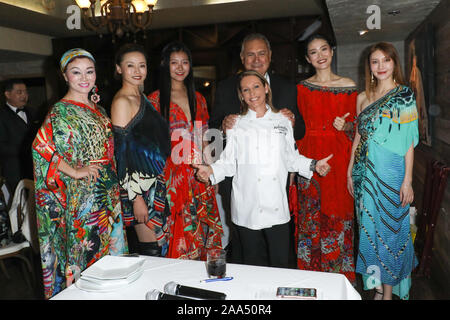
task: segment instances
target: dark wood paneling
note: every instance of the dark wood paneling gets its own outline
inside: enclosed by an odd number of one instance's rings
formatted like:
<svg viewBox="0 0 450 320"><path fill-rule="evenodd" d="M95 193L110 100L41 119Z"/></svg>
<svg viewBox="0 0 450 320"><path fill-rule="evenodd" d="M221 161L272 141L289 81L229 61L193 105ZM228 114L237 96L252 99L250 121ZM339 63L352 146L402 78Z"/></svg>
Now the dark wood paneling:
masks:
<svg viewBox="0 0 450 320"><path fill-rule="evenodd" d="M450 22L448 18L450 14L450 1L444 0L432 12L405 41L405 53L407 53L410 43L418 38L422 32L431 27L434 36L433 59L433 69L434 85L432 101L435 105L430 115L432 128L432 147L421 144L416 148L414 170L414 189L416 197L415 204L421 212L424 188L426 162L429 158L443 161L450 165L450 135L448 127L450 122L450 61L447 56L450 49ZM434 241L433 260L431 278L442 287L443 292L447 292L450 285L450 264L450 253L448 249L450 245L450 206L450 182L446 189L438 218ZM410 61L406 61L406 70L410 70Z"/></svg>

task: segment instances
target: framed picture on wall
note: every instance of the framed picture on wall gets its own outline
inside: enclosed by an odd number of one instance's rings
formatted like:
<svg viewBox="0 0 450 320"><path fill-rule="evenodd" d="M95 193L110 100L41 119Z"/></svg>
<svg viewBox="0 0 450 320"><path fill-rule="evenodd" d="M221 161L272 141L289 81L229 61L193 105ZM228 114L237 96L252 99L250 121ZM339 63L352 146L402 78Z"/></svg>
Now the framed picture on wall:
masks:
<svg viewBox="0 0 450 320"><path fill-rule="evenodd" d="M411 39L407 45L407 80L415 94L417 108L419 116L419 130L420 142L428 146L432 146L432 128L433 116L432 107L434 103L433 99L435 95L435 82L434 59L434 51L435 47L433 26L429 23L423 28Z"/></svg>

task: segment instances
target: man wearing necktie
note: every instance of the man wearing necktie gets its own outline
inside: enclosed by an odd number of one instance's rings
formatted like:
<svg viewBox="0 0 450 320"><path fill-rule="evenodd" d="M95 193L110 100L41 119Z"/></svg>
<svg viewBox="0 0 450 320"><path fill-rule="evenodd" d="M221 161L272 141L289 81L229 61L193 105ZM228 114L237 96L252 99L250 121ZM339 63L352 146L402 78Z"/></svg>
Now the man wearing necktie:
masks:
<svg viewBox="0 0 450 320"><path fill-rule="evenodd" d="M21 79L11 79L4 82L4 93L6 100L6 104L0 107L0 160L1 176L5 178L8 191L12 196L19 181L25 178L29 179L33 179L33 171L31 153L31 144L34 137L36 127L32 113L26 105L28 101L28 94L26 85Z"/></svg>
<svg viewBox="0 0 450 320"><path fill-rule="evenodd" d="M272 93L272 102L274 107L290 120L293 126L295 140L300 140L305 135L305 124L297 106L297 91L296 84L277 74L271 73L269 69L271 61L272 53L269 40L263 35L258 33L254 33L246 36L243 40L240 55L242 64L246 70L254 70L265 76L269 83ZM238 81L238 75L236 74L218 83L216 91L214 106L211 111L211 116L209 122L209 127L219 129L226 133L226 130L232 128L236 118L240 111L240 102L237 91ZM231 231L231 254L230 261L236 263L241 263L241 254L240 243L238 239L239 235L235 231L231 221L226 221L222 224L228 224ZM224 210L230 212L230 202L232 178L227 178L220 183L219 190L222 200ZM215 157L220 156L216 154Z"/></svg>

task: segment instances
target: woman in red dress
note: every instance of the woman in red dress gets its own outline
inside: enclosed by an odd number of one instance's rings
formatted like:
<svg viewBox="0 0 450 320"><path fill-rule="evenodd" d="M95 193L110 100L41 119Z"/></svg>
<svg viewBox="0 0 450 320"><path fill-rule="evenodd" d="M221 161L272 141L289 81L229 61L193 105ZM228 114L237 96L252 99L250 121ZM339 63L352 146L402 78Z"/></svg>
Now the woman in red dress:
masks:
<svg viewBox="0 0 450 320"><path fill-rule="evenodd" d="M169 121L172 144L172 155L166 162L165 177L168 185L167 196L171 210L171 235L167 257L173 258L206 260L206 250L212 248L222 248L221 241L221 236L223 232L216 202L214 188L206 185L196 180L192 163L203 163L203 135L208 128L209 116L205 99L201 94L195 91L190 50L181 42L172 42L163 49L161 68L161 84L160 89L150 94L148 98L156 108Z"/></svg>
<svg viewBox="0 0 450 320"><path fill-rule="evenodd" d="M305 121L306 133L303 139L296 142L300 153L309 158L320 159L330 154L335 154L330 161L332 169L326 177L321 177L315 174L311 180L305 180L297 176L298 196L298 213L296 221L297 264L299 269L329 272L335 272L345 274L351 283L355 284L354 262L353 255L353 200L346 187L346 177L347 167L351 152L353 130L353 122L356 112L356 101L357 93L355 84L351 79L338 76L331 71L333 51L327 39L320 35L313 35L307 41L306 59L316 70L315 75L297 85L298 93L298 107Z"/></svg>

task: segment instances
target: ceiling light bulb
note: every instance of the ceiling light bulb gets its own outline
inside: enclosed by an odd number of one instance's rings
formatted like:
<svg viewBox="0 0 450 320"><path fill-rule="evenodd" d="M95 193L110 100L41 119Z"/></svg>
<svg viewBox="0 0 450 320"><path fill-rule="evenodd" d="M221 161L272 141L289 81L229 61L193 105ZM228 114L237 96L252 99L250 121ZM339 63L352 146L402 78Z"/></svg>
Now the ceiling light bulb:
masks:
<svg viewBox="0 0 450 320"><path fill-rule="evenodd" d="M360 34L358 35L362 36L367 33L368 33L368 30L361 30L357 32Z"/></svg>
<svg viewBox="0 0 450 320"><path fill-rule="evenodd" d="M76 0L77 5L82 9L86 9L89 8L91 4L90 0Z"/></svg>
<svg viewBox="0 0 450 320"><path fill-rule="evenodd" d="M134 6L136 10L136 12L140 13L144 13L148 8L146 2L147 1L141 0L133 0L132 3Z"/></svg>
<svg viewBox="0 0 450 320"><path fill-rule="evenodd" d="M158 1L159 0L145 0L146 4L149 6L155 6Z"/></svg>

